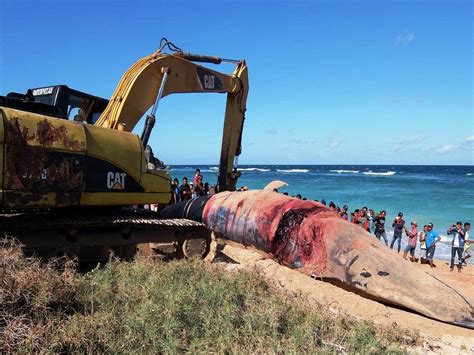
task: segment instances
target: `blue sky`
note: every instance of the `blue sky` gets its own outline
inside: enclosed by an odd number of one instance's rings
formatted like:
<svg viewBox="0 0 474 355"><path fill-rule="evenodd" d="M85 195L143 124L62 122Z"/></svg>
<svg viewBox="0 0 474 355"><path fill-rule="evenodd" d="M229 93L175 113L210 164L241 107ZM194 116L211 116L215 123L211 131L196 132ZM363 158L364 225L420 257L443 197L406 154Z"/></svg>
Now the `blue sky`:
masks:
<svg viewBox="0 0 474 355"><path fill-rule="evenodd" d="M250 94L240 164L474 164L473 81L473 6L471 1L165 1L24 1L0 0L0 93L25 92L27 88L53 84L62 84L106 98L110 97L123 72L138 59L154 51L164 35L186 51L247 60L250 76ZM158 156L168 164L213 164L218 161L226 95L209 94L170 95L161 102L157 117L158 121L150 141ZM230 73L234 67L225 64L218 69Z"/></svg>

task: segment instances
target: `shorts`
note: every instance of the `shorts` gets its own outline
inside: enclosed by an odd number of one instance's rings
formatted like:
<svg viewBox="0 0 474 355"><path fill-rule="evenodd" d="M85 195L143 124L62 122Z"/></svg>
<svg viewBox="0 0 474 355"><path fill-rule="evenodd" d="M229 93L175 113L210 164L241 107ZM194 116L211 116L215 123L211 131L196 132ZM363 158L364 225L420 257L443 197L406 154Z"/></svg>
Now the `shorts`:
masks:
<svg viewBox="0 0 474 355"><path fill-rule="evenodd" d="M422 259L426 259L426 254L427 256L426 252L426 248L420 248L420 256Z"/></svg>
<svg viewBox="0 0 474 355"><path fill-rule="evenodd" d="M414 256L415 252L415 248L417 247L411 245L407 245L404 250L404 251L408 253L409 252L411 256Z"/></svg>
<svg viewBox="0 0 474 355"><path fill-rule="evenodd" d="M432 261L433 259L436 247L437 246L434 245L430 246L427 250L427 259Z"/></svg>

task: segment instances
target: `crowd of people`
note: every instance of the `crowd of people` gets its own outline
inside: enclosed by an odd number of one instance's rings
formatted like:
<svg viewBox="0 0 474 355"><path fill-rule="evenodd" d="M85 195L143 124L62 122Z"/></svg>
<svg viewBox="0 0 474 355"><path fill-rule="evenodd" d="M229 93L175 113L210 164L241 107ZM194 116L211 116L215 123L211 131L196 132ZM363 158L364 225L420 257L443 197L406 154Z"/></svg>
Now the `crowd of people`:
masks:
<svg viewBox="0 0 474 355"><path fill-rule="evenodd" d="M400 253L403 234L404 232L408 239L402 258L415 262L419 262L435 267L433 260L437 244L441 239L440 235L434 229L433 223L424 224L422 231L418 231L418 225L417 221L411 221L409 228L404 219L403 213L399 212L392 222L393 236L390 245L391 250L396 246L398 253ZM383 210L376 213L373 209L365 207L349 212L349 208L346 204L341 208L331 201L327 205L325 200L321 199L320 203L327 207L342 218L359 226L371 234L388 247L389 243L386 232L386 226L387 212ZM456 255L457 257L457 268L460 273L463 265L467 265L465 261L473 255L470 249L470 222L457 222L448 229L447 235L452 236L452 244L450 270L454 270ZM193 182L189 182L188 177L183 177L181 185L176 177L173 181L173 195L175 203L198 197L216 194L216 186L203 181L203 176L199 168L195 172ZM414 257L418 243L420 248L420 259ZM306 200L301 194L296 194L295 198ZM243 186L238 191L247 191L249 187ZM283 194L288 195L285 191Z"/></svg>
<svg viewBox="0 0 474 355"><path fill-rule="evenodd" d="M423 230L418 231L418 223L412 220L408 228L403 213L399 212L392 222L393 235L389 248L394 249L395 245L399 254L401 250L401 243L404 232L408 238L407 244L403 252L403 258L411 261L416 263L419 259L422 264L429 264L432 268L436 266L433 261L437 243L441 240L441 236L434 229L433 223L429 223L423 226ZM346 204L341 208L337 206L332 201L328 203L328 208L344 219L358 225L376 238L387 246L389 245L386 232L386 220L387 214L385 210L375 213L373 209L362 207L362 209L356 209L351 213L348 212L349 208ZM461 272L463 265L467 265L466 260L472 256L472 252L470 249L470 222L463 223L459 221L447 230L447 235L452 236L452 245L451 252L450 271L454 271L456 255L458 272ZM415 252L418 242L420 247L420 258L415 258ZM326 201L323 199L319 202L326 206Z"/></svg>
<svg viewBox="0 0 474 355"><path fill-rule="evenodd" d="M174 203L176 203L194 198L208 195L212 195L216 193L216 185L211 185L207 182L203 183L203 176L199 168L195 172L193 182L189 182L187 177L182 177L182 183L180 186L178 178L174 178L173 183L172 181Z"/></svg>

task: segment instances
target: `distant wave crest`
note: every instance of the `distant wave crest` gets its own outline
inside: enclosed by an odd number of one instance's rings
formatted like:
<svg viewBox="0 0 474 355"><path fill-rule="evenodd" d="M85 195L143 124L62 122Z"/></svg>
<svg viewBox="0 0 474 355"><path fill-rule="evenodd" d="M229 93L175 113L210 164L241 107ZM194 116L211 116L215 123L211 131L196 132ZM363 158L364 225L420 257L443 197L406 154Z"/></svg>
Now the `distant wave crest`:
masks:
<svg viewBox="0 0 474 355"><path fill-rule="evenodd" d="M468 173L465 175L470 176L474 175L472 174L474 173Z"/></svg>
<svg viewBox="0 0 474 355"><path fill-rule="evenodd" d="M369 171L367 172L363 172L364 175L384 176L391 176L396 174L396 172L395 171L379 172L375 172Z"/></svg>
<svg viewBox="0 0 474 355"><path fill-rule="evenodd" d="M270 169L258 168L241 168L238 170L243 171L253 171L266 172L270 171Z"/></svg>
<svg viewBox="0 0 474 355"><path fill-rule="evenodd" d="M357 170L330 170L330 172L341 174L342 173L351 173L356 174L360 172Z"/></svg>
<svg viewBox="0 0 474 355"><path fill-rule="evenodd" d="M307 169L277 169L277 172L290 173L306 173L310 171Z"/></svg>

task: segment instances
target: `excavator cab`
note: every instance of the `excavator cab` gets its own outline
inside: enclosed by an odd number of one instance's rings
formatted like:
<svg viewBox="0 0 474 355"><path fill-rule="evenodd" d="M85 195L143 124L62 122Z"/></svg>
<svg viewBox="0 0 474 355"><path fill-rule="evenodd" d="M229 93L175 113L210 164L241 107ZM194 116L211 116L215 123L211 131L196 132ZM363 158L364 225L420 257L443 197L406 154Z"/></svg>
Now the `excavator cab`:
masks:
<svg viewBox="0 0 474 355"><path fill-rule="evenodd" d="M26 94L16 93L12 92L3 97L0 97L0 106L8 107L30 112L66 119L73 120L90 124L94 124L107 106L109 100L72 89L65 85L50 86L28 89Z"/></svg>

